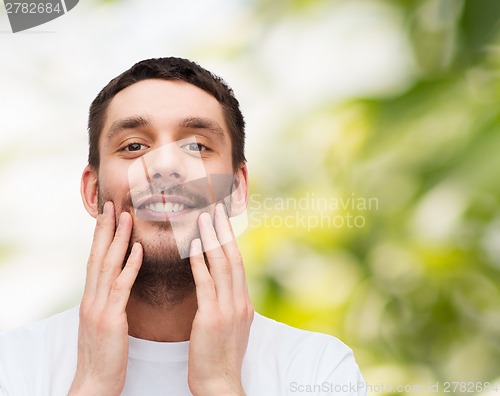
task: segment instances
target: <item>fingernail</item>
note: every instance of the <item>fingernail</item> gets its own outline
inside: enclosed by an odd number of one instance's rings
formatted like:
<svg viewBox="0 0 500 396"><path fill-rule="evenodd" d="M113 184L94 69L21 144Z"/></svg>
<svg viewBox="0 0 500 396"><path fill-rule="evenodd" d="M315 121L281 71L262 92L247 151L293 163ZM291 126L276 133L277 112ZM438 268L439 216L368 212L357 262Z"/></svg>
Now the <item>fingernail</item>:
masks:
<svg viewBox="0 0 500 396"><path fill-rule="evenodd" d="M212 222L211 219L210 214L206 212L205 212L200 215L201 222L207 226L210 226Z"/></svg>
<svg viewBox="0 0 500 396"><path fill-rule="evenodd" d="M202 250L201 241L198 237L197 239L194 239L191 243L191 255L197 255L202 253Z"/></svg>
<svg viewBox="0 0 500 396"><path fill-rule="evenodd" d="M111 202L109 201L107 201L104 206L104 214L108 214L108 216L111 212Z"/></svg>
<svg viewBox="0 0 500 396"><path fill-rule="evenodd" d="M140 243L139 242L135 242L132 247L131 251L131 255L134 255L139 253L140 245Z"/></svg>
<svg viewBox="0 0 500 396"><path fill-rule="evenodd" d="M122 224L125 219L126 215L125 213L127 212L122 212L119 217L118 225Z"/></svg>

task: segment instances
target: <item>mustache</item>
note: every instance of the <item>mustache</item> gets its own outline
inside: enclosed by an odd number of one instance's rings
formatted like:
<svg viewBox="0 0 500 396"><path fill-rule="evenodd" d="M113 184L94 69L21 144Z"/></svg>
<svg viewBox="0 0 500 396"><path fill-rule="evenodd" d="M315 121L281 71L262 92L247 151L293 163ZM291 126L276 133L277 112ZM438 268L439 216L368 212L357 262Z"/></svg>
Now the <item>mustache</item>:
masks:
<svg viewBox="0 0 500 396"><path fill-rule="evenodd" d="M206 207L221 201L232 193L232 184L234 180L234 175L217 174L189 181L181 184L169 185L159 182L150 182L140 190L131 190L128 194L126 201L132 206L134 202L140 202L148 197L156 195L181 196L187 199L195 207Z"/></svg>

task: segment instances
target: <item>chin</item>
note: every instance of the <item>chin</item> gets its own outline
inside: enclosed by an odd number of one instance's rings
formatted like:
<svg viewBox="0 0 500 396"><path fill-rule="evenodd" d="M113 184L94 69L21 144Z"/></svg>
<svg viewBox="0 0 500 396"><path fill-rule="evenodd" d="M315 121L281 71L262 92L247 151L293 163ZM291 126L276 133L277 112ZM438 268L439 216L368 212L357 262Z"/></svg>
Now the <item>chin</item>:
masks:
<svg viewBox="0 0 500 396"><path fill-rule="evenodd" d="M175 261L189 257L191 241L200 237L198 227L187 227L187 224L180 225L167 222L147 222L139 221L134 227L133 236L130 242L130 247L135 242L140 242L143 246L145 255L155 255L166 261Z"/></svg>

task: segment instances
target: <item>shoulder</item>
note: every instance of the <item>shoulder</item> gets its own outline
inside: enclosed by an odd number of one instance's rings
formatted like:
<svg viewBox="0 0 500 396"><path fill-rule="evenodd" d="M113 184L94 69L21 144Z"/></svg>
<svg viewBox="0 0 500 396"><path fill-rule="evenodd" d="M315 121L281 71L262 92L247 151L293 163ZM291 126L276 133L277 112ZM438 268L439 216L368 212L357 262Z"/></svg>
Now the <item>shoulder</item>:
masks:
<svg viewBox="0 0 500 396"><path fill-rule="evenodd" d="M71 331L78 328L78 306L71 309L42 320L8 331L0 332L0 345L2 345L2 351L4 352L14 348L25 349L23 348L37 349L41 346L40 341L47 342L50 338L57 337L58 335L71 333Z"/></svg>
<svg viewBox="0 0 500 396"><path fill-rule="evenodd" d="M255 313L248 346L248 360L254 363L263 363L275 373L280 373L283 391L307 391L307 386L316 386L327 394L350 394L363 395L365 384L354 356L352 349L339 339L331 335L299 329Z"/></svg>
<svg viewBox="0 0 500 396"><path fill-rule="evenodd" d="M331 335L299 329L277 321L256 313L255 313L250 336L253 341L258 343L273 350L277 350L281 353L297 353L297 351L302 351L302 355L316 355L327 351L339 360L348 355L352 355L352 350L344 343L337 338Z"/></svg>
<svg viewBox="0 0 500 396"><path fill-rule="evenodd" d="M16 329L0 333L0 387L11 389L13 385L20 391L16 394L29 394L28 386L36 386L35 382L37 378L42 378L49 369L48 364L62 363L75 354L77 349L78 321L78 306L74 308L42 320L21 327ZM23 391L20 390L19 386L23 386Z"/></svg>

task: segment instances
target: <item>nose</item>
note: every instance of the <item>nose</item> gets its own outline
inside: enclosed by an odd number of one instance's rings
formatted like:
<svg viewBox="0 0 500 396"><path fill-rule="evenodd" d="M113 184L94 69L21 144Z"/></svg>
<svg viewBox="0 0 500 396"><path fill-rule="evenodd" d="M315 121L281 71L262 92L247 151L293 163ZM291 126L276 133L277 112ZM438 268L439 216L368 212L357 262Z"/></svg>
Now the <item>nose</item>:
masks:
<svg viewBox="0 0 500 396"><path fill-rule="evenodd" d="M169 186L179 184L185 181L187 173L186 164L180 148L175 144L168 144L149 153L142 157L143 165L147 174L149 179L155 183Z"/></svg>

